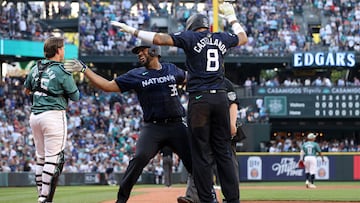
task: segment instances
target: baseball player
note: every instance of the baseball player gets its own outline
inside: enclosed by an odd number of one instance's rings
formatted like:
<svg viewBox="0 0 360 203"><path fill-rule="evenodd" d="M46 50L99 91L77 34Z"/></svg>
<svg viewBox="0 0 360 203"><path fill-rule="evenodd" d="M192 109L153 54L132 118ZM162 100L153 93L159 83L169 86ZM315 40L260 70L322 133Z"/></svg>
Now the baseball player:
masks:
<svg viewBox="0 0 360 203"><path fill-rule="evenodd" d="M229 107L230 114L231 138L231 145L233 156L232 155L233 161L233 165L234 167L237 180L239 180L238 167L238 162L236 158L236 142L237 142L241 140L238 136L237 132L238 128L237 123L237 116L239 101L233 85L232 83L229 79L225 78L225 82L228 100L230 104ZM192 177L190 176L188 180L187 185L186 196L184 197L178 197L178 203L189 203L193 202L196 203L201 201L197 200L198 196L194 182ZM212 192L213 198L213 202L211 203L218 203L215 190L213 188ZM216 171L216 165L214 168L215 168Z"/></svg>
<svg viewBox="0 0 360 203"><path fill-rule="evenodd" d="M231 47L243 45L248 41L246 33L242 27L238 22L233 6L227 2L220 5L220 11L231 25L234 33L220 32L213 33L209 31L210 25L207 17L200 14L196 14L189 17L186 23L186 31L170 34L160 33L138 30L123 23L111 21L112 25L118 27L122 30L148 42L158 45L162 45L175 46L183 49L186 55L186 65L189 73L187 84L187 90L189 93L188 116L188 124L191 134L193 170L193 174L195 183L201 202L212 202L212 167L211 160L215 160L219 174L222 192L227 203L239 202L239 191L232 160L232 156L230 142L229 101L228 103L224 79L224 56Z"/></svg>
<svg viewBox="0 0 360 203"><path fill-rule="evenodd" d="M323 162L325 160L324 159L322 155L321 150L319 146L315 141L316 137L316 135L312 133L310 133L306 136L308 141L303 144L301 148L300 155L300 160L304 160L305 167L306 181L305 183L307 188L317 188L314 184L315 175L317 167L317 162L316 157L317 155L321 156Z"/></svg>
<svg viewBox="0 0 360 203"><path fill-rule="evenodd" d="M146 45L142 45L134 48L132 52L138 56L138 60L144 66L133 69L122 75L110 81L96 74L80 61L76 60L65 62L65 68L71 72L78 71L83 72L88 79L97 87L107 92L126 92L133 89L137 94L143 113L144 126L141 129L140 135L136 145L136 151L134 156L131 160L121 181L117 197L116 203L123 203L127 202L134 184L136 183L144 168L149 162L163 147L167 146L179 156L188 172L192 173L192 166L190 146L187 128L182 119L185 115L185 110L180 101L177 89L177 85L182 84L186 81L186 72L170 63L159 63L160 51L160 46Z"/></svg>
<svg viewBox="0 0 360 203"><path fill-rule="evenodd" d="M25 93L32 96L31 114L29 120L33 135L36 151L36 169L35 173L38 195L38 203L47 203L52 202L56 187L58 178L62 171L64 163L64 152L67 135L67 127L66 110L68 103L68 99L75 101L79 100L79 91L73 79L72 74L64 69L63 63L65 51L63 38L55 37L49 37L44 44L44 54L47 59L39 60L31 70L25 81Z"/></svg>
<svg viewBox="0 0 360 203"><path fill-rule="evenodd" d="M231 81L229 79L225 78L225 83L229 102L230 120L231 143L232 152L233 154L232 159L233 157L233 163L237 180L239 181L239 175L238 162L236 158L236 143L241 140L240 139L237 132L238 130L237 122L237 118L239 102L238 98L233 85Z"/></svg>

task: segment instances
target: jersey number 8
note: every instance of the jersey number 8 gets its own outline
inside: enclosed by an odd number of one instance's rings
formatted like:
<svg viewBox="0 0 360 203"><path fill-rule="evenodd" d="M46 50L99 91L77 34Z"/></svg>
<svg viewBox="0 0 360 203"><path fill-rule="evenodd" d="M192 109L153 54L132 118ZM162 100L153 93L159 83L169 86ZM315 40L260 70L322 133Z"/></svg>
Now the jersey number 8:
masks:
<svg viewBox="0 0 360 203"><path fill-rule="evenodd" d="M207 64L206 71L215 72L213 71L218 71L220 66L219 65L219 54L217 49L210 49L208 50L207 51Z"/></svg>

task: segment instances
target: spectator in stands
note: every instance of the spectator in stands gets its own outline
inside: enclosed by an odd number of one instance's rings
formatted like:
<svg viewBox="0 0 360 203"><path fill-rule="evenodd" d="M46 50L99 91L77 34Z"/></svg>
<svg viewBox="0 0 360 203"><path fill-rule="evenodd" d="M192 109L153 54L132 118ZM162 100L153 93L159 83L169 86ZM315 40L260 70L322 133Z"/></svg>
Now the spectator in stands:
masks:
<svg viewBox="0 0 360 203"><path fill-rule="evenodd" d="M25 161L23 165L23 170L21 171L28 172L35 172L35 164L33 160L28 159L26 160Z"/></svg>
<svg viewBox="0 0 360 203"><path fill-rule="evenodd" d="M277 148L277 144L278 143L275 142L271 143L271 145L269 149L270 154L271 153L275 153L280 152L278 146Z"/></svg>
<svg viewBox="0 0 360 203"><path fill-rule="evenodd" d="M252 82L250 78L251 77L247 77L247 78L244 83L245 91L245 96L252 96Z"/></svg>
<svg viewBox="0 0 360 203"><path fill-rule="evenodd" d="M310 78L306 78L304 82L304 86L310 86L311 85L311 81Z"/></svg>
<svg viewBox="0 0 360 203"><path fill-rule="evenodd" d="M332 83L328 77L323 77L322 85L327 87L331 87L332 85Z"/></svg>
<svg viewBox="0 0 360 203"><path fill-rule="evenodd" d="M164 174L164 168L163 170L162 161L161 163L160 161L156 163L155 166L154 170L155 180L155 184L164 184L164 178L163 180Z"/></svg>
<svg viewBox="0 0 360 203"><path fill-rule="evenodd" d="M312 85L317 86L322 86L323 84L323 82L320 76L319 76L316 78L317 79L312 82Z"/></svg>
<svg viewBox="0 0 360 203"><path fill-rule="evenodd" d="M355 76L353 79L353 85L356 86L360 86L360 80Z"/></svg>
<svg viewBox="0 0 360 203"><path fill-rule="evenodd" d="M6 173L12 172L11 171L11 169L8 165L7 161L3 160L0 162L0 171Z"/></svg>
<svg viewBox="0 0 360 203"><path fill-rule="evenodd" d="M339 78L337 81L337 86L342 87L346 86L345 79L343 78Z"/></svg>
<svg viewBox="0 0 360 203"><path fill-rule="evenodd" d="M288 77L284 80L283 85L286 87L291 86L291 81L290 77Z"/></svg>

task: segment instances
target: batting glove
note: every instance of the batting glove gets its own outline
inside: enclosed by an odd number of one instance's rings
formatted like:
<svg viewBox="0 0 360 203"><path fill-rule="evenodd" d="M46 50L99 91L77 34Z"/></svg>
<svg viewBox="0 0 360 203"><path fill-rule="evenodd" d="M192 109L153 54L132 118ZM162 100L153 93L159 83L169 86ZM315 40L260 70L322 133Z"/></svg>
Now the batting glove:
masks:
<svg viewBox="0 0 360 203"><path fill-rule="evenodd" d="M80 72L84 73L87 68L86 64L84 63L80 60L74 59L70 59L72 60L66 60L64 63L64 68L68 71L72 73L75 72Z"/></svg>
<svg viewBox="0 0 360 203"><path fill-rule="evenodd" d="M111 25L115 27L120 28L120 29L122 32L126 32L132 34L133 36L136 30L136 28L134 28L123 23L122 23L115 21L111 21Z"/></svg>
<svg viewBox="0 0 360 203"><path fill-rule="evenodd" d="M237 21L237 19L234 8L230 3L226 2L225 2L219 6L219 10L221 14L223 14L225 18L226 18L229 23L234 22L232 21Z"/></svg>

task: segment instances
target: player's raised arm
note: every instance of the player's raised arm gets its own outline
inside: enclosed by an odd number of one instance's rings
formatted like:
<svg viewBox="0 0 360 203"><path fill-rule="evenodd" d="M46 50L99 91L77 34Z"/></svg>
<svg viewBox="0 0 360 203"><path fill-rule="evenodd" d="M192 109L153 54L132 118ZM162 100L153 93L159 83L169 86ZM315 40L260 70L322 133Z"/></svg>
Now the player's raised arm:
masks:
<svg viewBox="0 0 360 203"><path fill-rule="evenodd" d="M157 45L164 45L173 46L174 44L173 40L169 34L163 33L158 33L149 31L137 30L137 29L127 25L126 24L115 21L111 21L111 25L120 28L121 31L129 33L139 38L143 41L147 43L149 43Z"/></svg>
<svg viewBox="0 0 360 203"><path fill-rule="evenodd" d="M120 92L120 88L119 87L116 83L114 79L110 81L102 77L94 72L83 63L82 61L74 59L75 60L69 60L65 61L64 66L67 71L72 72L81 72L85 74L85 75L91 82L94 85L98 88L106 92Z"/></svg>
<svg viewBox="0 0 360 203"><path fill-rule="evenodd" d="M238 36L239 40L238 46L246 44L248 40L247 35L245 31L239 23L236 16L235 11L233 7L230 3L226 2L219 6L219 8L220 14L221 12L232 27L232 29L237 36Z"/></svg>

